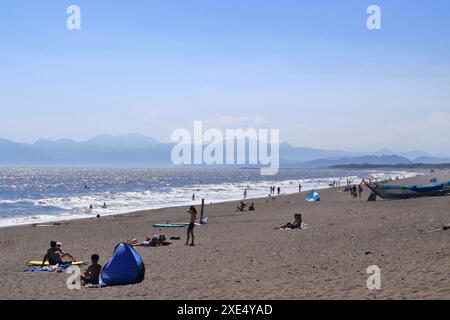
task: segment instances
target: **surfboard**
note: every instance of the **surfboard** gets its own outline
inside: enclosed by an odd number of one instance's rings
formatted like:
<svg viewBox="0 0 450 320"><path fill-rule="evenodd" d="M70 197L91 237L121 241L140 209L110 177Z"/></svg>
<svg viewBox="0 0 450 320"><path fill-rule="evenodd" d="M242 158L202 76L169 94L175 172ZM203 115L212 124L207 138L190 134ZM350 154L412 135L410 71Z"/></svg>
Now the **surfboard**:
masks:
<svg viewBox="0 0 450 320"><path fill-rule="evenodd" d="M42 261L28 261L27 264L27 266L33 267L34 266L40 266L42 265ZM89 261L85 260L87 261L81 261L75 262L69 263L71 262L65 263L62 264L72 265L85 265L89 263ZM49 266L49 263L47 262L43 265L45 266Z"/></svg>
<svg viewBox="0 0 450 320"><path fill-rule="evenodd" d="M183 224L153 224L153 227L164 228L181 228L187 226Z"/></svg>

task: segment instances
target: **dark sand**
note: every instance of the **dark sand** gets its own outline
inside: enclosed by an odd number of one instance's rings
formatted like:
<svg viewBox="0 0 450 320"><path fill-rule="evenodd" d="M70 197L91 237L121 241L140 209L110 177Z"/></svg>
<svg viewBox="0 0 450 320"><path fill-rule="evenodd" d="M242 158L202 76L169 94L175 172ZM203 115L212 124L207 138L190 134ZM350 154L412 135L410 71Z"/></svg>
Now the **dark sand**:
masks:
<svg viewBox="0 0 450 320"><path fill-rule="evenodd" d="M256 212L235 213L236 202L209 205L205 208L209 224L195 228L197 247L184 246L186 229L154 229L152 223L188 221L185 207L154 210L88 220L64 222L61 226L47 227L26 226L0 229L1 260L0 269L0 299L450 299L450 230L421 235L420 230L432 230L450 222L450 197L426 198L407 200L366 202L369 193L366 188L361 201L337 188L322 191L322 202L310 204L304 202L306 193L255 200ZM181 236L181 240L168 247L148 248L136 248L146 264L145 281L136 285L95 289L68 290L66 286L67 273L27 274L23 272L26 261L41 259L51 239L62 241L64 248L80 259L88 259L92 253L100 254L102 264L106 263L117 243L134 238L142 240L145 234L153 235L161 232L169 236ZM291 221L296 212L302 213L305 222L311 226L308 230L274 231L275 226ZM367 290L367 267L374 264L382 268L381 290ZM429 175L407 181L422 183L429 181ZM449 180L448 172L441 174L440 179Z"/></svg>

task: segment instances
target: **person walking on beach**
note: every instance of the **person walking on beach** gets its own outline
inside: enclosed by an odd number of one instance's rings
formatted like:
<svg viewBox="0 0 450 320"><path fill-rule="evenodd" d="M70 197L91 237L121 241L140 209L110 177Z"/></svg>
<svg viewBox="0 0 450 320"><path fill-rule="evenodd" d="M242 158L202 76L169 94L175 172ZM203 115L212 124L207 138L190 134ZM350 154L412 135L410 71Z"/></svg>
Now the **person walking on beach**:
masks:
<svg viewBox="0 0 450 320"><path fill-rule="evenodd" d="M244 191L244 200L247 196L247 187Z"/></svg>
<svg viewBox="0 0 450 320"><path fill-rule="evenodd" d="M361 198L363 192L363 188L361 184L359 184L358 189L359 198Z"/></svg>
<svg viewBox="0 0 450 320"><path fill-rule="evenodd" d="M190 222L188 226L187 233L187 238L186 245L190 244L189 243L190 237L192 237L192 241L190 245L190 246L194 246L194 232L195 224L197 213L195 206L190 206L189 210L186 212L190 214Z"/></svg>
<svg viewBox="0 0 450 320"><path fill-rule="evenodd" d="M301 192L302 186L303 185L299 184L299 192Z"/></svg>

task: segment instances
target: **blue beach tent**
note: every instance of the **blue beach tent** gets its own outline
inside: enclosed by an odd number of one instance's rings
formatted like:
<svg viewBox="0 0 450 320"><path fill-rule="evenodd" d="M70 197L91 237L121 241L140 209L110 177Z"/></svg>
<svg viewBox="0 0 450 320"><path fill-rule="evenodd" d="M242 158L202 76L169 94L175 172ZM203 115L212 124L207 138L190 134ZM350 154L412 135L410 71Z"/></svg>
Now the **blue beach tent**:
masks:
<svg viewBox="0 0 450 320"><path fill-rule="evenodd" d="M313 190L308 193L305 201L308 202L315 202L320 201L320 193L317 192Z"/></svg>
<svg viewBox="0 0 450 320"><path fill-rule="evenodd" d="M141 258L135 250L128 244L124 243L119 243L116 247L110 260L102 269L100 280L100 286L105 286L126 285L139 283L143 281L145 273L145 266Z"/></svg>

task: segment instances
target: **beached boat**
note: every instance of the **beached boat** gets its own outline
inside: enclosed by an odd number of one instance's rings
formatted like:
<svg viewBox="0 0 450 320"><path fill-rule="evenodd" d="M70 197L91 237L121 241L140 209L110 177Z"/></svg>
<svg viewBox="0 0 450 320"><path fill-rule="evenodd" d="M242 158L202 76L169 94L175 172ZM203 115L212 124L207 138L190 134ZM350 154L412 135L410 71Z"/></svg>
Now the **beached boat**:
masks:
<svg viewBox="0 0 450 320"><path fill-rule="evenodd" d="M422 197L441 196L450 194L450 181L444 183L436 184L414 185L408 185L404 186L398 185L381 184L377 183L374 184L364 181L365 185L375 194L383 199L404 199Z"/></svg>

